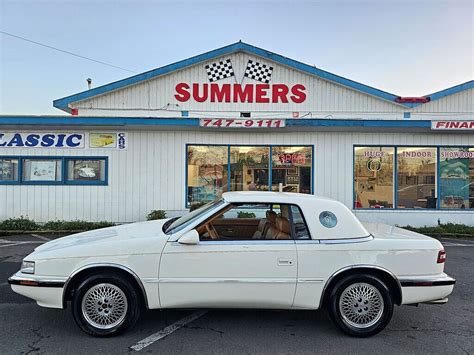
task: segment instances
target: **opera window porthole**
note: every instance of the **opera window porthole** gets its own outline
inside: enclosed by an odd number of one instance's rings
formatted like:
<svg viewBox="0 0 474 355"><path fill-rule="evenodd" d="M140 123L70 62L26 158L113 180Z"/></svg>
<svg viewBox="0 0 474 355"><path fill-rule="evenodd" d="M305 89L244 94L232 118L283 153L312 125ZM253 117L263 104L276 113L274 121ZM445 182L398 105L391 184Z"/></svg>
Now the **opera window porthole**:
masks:
<svg viewBox="0 0 474 355"><path fill-rule="evenodd" d="M393 208L394 204L393 199L394 175L393 171L394 167L394 155L395 149L392 147L354 147L354 170L355 208Z"/></svg>
<svg viewBox="0 0 474 355"><path fill-rule="evenodd" d="M230 145L187 145L187 202L189 206L198 203L211 201L221 197L224 191L278 191L279 183L282 183L283 191L289 192L312 193L312 180L313 168L312 164L313 150L312 146L252 146Z"/></svg>
<svg viewBox="0 0 474 355"><path fill-rule="evenodd" d="M441 147L440 150L440 165L439 169L440 187L440 207L444 209L457 209L474 208L474 148L466 148L462 147L450 148Z"/></svg>

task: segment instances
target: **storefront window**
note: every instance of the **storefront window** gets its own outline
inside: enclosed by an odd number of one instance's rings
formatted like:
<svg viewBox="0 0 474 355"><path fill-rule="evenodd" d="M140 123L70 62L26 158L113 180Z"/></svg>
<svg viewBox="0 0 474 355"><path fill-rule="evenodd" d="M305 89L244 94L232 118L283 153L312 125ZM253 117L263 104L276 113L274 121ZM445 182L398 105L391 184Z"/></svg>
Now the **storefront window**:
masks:
<svg viewBox="0 0 474 355"><path fill-rule="evenodd" d="M75 182L83 184L93 184L104 183L106 179L105 172L105 165L106 167L105 159L68 159L66 164L67 168L66 182Z"/></svg>
<svg viewBox="0 0 474 355"><path fill-rule="evenodd" d="M398 208L437 208L436 173L437 165L436 148L412 147L397 148L397 170L398 184L397 188L398 204Z"/></svg>
<svg viewBox="0 0 474 355"><path fill-rule="evenodd" d="M393 171L394 153L395 149L392 147L354 147L354 185L355 199L354 208L393 208Z"/></svg>
<svg viewBox="0 0 474 355"><path fill-rule="evenodd" d="M5 183L18 181L18 159L4 158L0 158L0 181Z"/></svg>
<svg viewBox="0 0 474 355"><path fill-rule="evenodd" d="M241 147L237 147L231 146L230 151L231 185L230 187L231 191L250 191L255 190L264 191L268 191L269 161L269 147L249 147L245 146Z"/></svg>
<svg viewBox="0 0 474 355"><path fill-rule="evenodd" d="M281 147L272 147L272 191L278 191L279 183L282 183L283 187L283 191L288 192L311 193L312 155L312 151L311 147L283 146Z"/></svg>
<svg viewBox="0 0 474 355"><path fill-rule="evenodd" d="M62 159L53 159L33 158L30 159L23 159L23 174L22 181L28 182L47 183L62 182Z"/></svg>
<svg viewBox="0 0 474 355"><path fill-rule="evenodd" d="M474 208L474 148L467 148L458 147L454 148L440 148L440 199L440 208Z"/></svg>
<svg viewBox="0 0 474 355"><path fill-rule="evenodd" d="M215 200L221 196L223 192L227 191L227 176L228 150L228 146L188 146L187 151L188 202L189 204L206 202Z"/></svg>

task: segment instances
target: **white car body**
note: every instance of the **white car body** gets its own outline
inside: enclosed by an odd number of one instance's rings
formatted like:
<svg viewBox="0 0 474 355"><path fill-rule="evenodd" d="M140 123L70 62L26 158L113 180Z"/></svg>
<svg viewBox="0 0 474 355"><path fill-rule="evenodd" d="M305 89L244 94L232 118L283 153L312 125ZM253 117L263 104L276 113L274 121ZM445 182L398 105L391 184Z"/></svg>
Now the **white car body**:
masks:
<svg viewBox="0 0 474 355"><path fill-rule="evenodd" d="M242 308L319 309L331 281L348 271L373 272L385 278L389 284L396 304L412 304L431 301L443 303L453 290L454 280L443 272L444 263L438 263L437 259L443 247L439 241L423 235L388 225L361 223L347 207L334 200L304 194L261 192L230 192L223 195L224 202L174 234L164 234L162 227L166 220L144 222L112 227L76 234L45 243L24 259L35 263L34 274L26 274L20 271L10 278L11 287L16 292L33 299L42 307L65 308L68 298L68 289L79 275L95 268L119 270L130 274L136 281L149 309L165 308ZM195 244L185 244L180 238L226 205L239 203L285 203L299 206L311 235L311 240L282 240L202 241ZM318 216L325 211L331 211L337 218L337 224L332 228L323 227Z"/></svg>

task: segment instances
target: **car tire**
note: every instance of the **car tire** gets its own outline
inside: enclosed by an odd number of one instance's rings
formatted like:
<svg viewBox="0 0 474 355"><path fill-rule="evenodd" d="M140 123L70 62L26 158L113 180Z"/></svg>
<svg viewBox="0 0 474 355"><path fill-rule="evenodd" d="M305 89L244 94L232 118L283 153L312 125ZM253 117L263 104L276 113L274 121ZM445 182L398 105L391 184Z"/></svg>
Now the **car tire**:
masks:
<svg viewBox="0 0 474 355"><path fill-rule="evenodd" d="M136 290L128 280L112 273L93 274L81 282L75 291L72 301L72 312L74 320L81 330L92 336L102 337L118 335L135 324L139 317L141 312L141 302Z"/></svg>
<svg viewBox="0 0 474 355"><path fill-rule="evenodd" d="M330 317L337 327L345 333L351 336L358 337L367 337L375 335L385 328L390 321L393 314L393 302L390 291L386 285L377 277L370 275L352 275L342 279L333 287L329 296L328 305L328 309Z"/></svg>

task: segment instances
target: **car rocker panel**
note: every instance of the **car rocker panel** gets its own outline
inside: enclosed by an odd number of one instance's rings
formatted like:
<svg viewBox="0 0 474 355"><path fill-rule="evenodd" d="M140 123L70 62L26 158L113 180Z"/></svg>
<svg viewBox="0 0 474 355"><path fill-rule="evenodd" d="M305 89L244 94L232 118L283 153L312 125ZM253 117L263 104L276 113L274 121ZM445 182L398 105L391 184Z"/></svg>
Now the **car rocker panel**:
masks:
<svg viewBox="0 0 474 355"><path fill-rule="evenodd" d="M231 308L328 309L334 323L347 334L355 336L369 336L381 331L390 320L394 304L445 303L454 286L455 280L444 273L445 254L440 241L393 226L360 222L346 206L334 200L307 195L288 193L233 192L223 194L223 199L204 206L180 218L129 224L76 234L45 243L24 259L21 270L9 279L13 291L37 301L40 306L64 309L70 301L75 321L84 332L97 336L118 334L133 324L139 317L139 303L149 308Z"/></svg>

